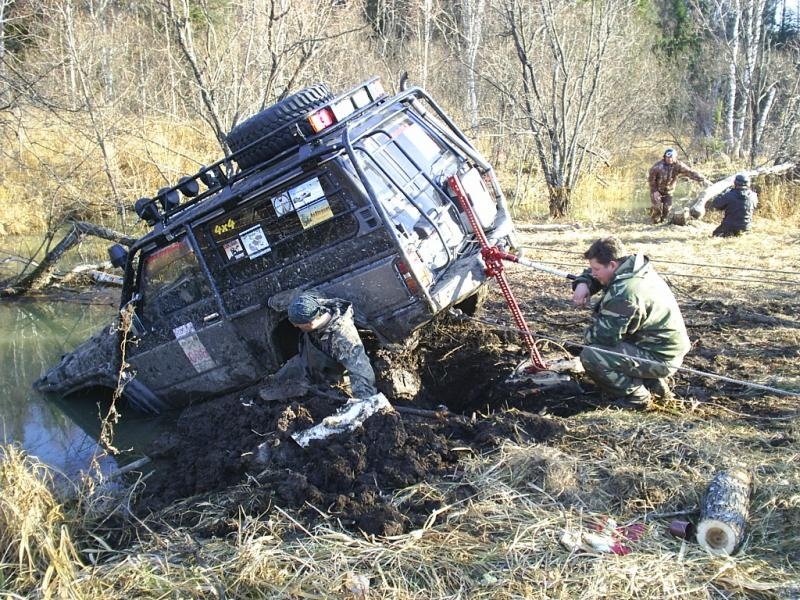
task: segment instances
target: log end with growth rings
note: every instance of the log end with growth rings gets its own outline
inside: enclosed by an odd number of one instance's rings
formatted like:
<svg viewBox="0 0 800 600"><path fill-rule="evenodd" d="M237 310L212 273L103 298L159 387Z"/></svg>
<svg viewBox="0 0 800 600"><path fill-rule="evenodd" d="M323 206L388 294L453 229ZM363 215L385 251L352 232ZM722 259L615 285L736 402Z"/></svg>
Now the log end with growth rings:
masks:
<svg viewBox="0 0 800 600"><path fill-rule="evenodd" d="M697 527L697 542L712 554L726 556L734 553L743 540L747 517L752 483L752 476L749 470L739 467L717 473L712 480L704 496L701 508L701 517Z"/></svg>

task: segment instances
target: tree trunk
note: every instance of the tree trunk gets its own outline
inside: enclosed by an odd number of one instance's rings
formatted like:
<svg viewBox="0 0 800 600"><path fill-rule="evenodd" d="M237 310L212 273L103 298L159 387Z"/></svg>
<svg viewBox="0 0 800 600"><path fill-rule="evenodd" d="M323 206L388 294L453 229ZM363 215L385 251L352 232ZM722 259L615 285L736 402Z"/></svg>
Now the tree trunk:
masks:
<svg viewBox="0 0 800 600"><path fill-rule="evenodd" d="M568 215L571 207L571 189L564 186L548 186L549 196L549 212L551 218L561 218Z"/></svg>
<svg viewBox="0 0 800 600"><path fill-rule="evenodd" d="M732 555L743 539L748 513L749 500L752 486L752 475L747 469L735 468L717 473L712 480L704 496L701 506L701 516L697 529L697 539L699 544L714 555Z"/></svg>

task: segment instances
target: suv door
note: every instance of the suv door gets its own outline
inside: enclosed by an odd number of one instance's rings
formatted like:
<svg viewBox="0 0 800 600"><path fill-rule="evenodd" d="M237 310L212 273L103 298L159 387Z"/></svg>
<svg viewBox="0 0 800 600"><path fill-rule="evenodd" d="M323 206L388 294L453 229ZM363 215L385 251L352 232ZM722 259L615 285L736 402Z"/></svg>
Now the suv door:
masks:
<svg viewBox="0 0 800 600"><path fill-rule="evenodd" d="M161 409L175 408L211 395L252 383L262 375L262 369L232 323L223 317L211 284L200 264L188 237L184 235L165 245L144 250L140 260L137 310L139 338L127 347L127 360L135 368L136 378L153 392L164 405Z"/></svg>

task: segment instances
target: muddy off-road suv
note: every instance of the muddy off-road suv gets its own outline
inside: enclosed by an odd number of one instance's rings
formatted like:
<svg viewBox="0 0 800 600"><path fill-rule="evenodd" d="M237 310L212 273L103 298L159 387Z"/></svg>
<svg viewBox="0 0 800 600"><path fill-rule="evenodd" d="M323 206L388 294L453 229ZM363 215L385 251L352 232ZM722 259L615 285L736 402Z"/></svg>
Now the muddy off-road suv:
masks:
<svg viewBox="0 0 800 600"><path fill-rule="evenodd" d="M467 313L476 306L486 280L480 249L463 208L456 200L451 177L456 176L491 244L507 249L513 245L513 224L493 170L454 123L423 90L413 87L388 96L377 79L371 79L335 99L323 83L299 91L235 127L226 138L232 155L135 204L136 213L153 228L127 250L117 245L109 249L113 265L125 268L120 311L133 326L106 328L69 354L34 383L37 390L65 395L89 387L117 388L124 351L124 396L138 409L152 413L179 407L248 386L277 369L297 351L298 331L288 322L285 310L291 296L308 287L353 303L357 325L386 347L402 342L440 313L456 305Z"/></svg>

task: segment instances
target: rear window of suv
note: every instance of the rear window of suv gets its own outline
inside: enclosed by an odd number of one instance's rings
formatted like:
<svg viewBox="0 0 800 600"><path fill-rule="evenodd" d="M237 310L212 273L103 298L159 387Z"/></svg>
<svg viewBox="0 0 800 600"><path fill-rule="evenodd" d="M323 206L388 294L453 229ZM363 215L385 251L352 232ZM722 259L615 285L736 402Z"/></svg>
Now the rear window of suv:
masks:
<svg viewBox="0 0 800 600"><path fill-rule="evenodd" d="M320 171L280 188L262 192L241 206L227 211L221 216L200 226L197 237L222 293L264 274L286 267L344 239L354 236L358 230L358 222L353 214L354 206L351 193L328 171Z"/></svg>
<svg viewBox="0 0 800 600"><path fill-rule="evenodd" d="M460 226L460 219L454 204L444 191L445 177L456 172L460 157L406 114L398 114L358 141L356 148L361 164L377 198L402 238L412 247L416 248L427 267L435 270L446 266L464 241L464 232Z"/></svg>

